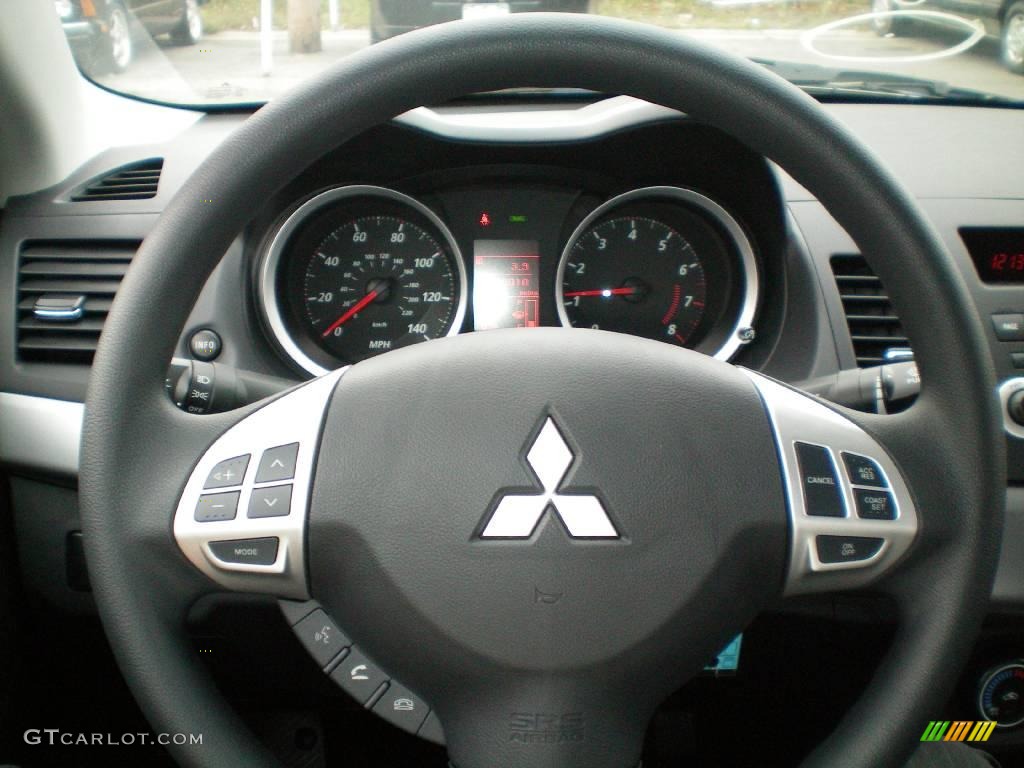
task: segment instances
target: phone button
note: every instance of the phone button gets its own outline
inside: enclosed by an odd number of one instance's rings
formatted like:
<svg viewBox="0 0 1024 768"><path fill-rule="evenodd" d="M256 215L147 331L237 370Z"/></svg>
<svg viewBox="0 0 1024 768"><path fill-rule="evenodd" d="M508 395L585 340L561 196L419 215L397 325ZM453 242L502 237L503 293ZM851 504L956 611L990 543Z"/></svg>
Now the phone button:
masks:
<svg viewBox="0 0 1024 768"><path fill-rule="evenodd" d="M422 699L399 683L392 681L388 688L372 707L372 711L403 730L412 733L417 732L429 713L429 708Z"/></svg>
<svg viewBox="0 0 1024 768"><path fill-rule="evenodd" d="M375 694L387 681L387 677L381 669L364 655L360 650L353 646L348 654L342 661L330 674L331 679L361 704L366 705L371 702Z"/></svg>

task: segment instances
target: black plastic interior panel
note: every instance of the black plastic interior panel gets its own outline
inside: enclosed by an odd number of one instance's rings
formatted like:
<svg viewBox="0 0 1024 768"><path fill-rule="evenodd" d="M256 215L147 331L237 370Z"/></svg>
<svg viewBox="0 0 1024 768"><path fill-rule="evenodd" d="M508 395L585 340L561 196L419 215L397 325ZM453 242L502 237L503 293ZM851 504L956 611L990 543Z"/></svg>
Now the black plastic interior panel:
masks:
<svg viewBox="0 0 1024 768"><path fill-rule="evenodd" d="M669 124L656 124L571 145L495 145L451 141L404 127L386 125L362 135L326 157L268 200L212 277L183 334L178 354L188 356L187 339L195 329L212 328L224 339L224 350L218 362L269 374L302 378L306 375L289 367L260 329L260 313L254 297L254 273L264 239L282 213L302 199L325 187L361 183L389 186L417 197L447 220L457 234L464 230L476 195L488 206L562 189L576 201L552 229L550 268L575 224L602 199L632 188L668 184L697 189L726 207L749 232L763 262L762 278L764 287L758 344L753 345L737 360L753 367L763 367L776 347L786 311L786 223L774 176L765 161L719 132L684 120ZM97 173L92 164L60 186L14 202L0 241L0 285L13 284L16 256L29 240L86 243L116 239L141 239L153 222L152 215L135 212L169 196L184 177L183 166L193 167L202 157L195 147L210 147L208 119L225 129L231 123L207 117L184 135L199 131L201 141L191 147L182 139L163 148L164 166L156 199L74 203L66 195ZM0 350L0 390L67 399L82 399L88 371L85 365L31 362L5 343ZM806 341L821 326L816 322L802 328L807 335L797 357L780 357L776 364L780 373L807 374ZM803 259L791 259L789 264L801 272ZM116 154L107 162L126 163L129 159ZM16 302L18 295L5 293L2 300ZM385 147L388 162L380 162ZM152 147L139 149L150 156ZM81 215L87 210L103 215Z"/></svg>

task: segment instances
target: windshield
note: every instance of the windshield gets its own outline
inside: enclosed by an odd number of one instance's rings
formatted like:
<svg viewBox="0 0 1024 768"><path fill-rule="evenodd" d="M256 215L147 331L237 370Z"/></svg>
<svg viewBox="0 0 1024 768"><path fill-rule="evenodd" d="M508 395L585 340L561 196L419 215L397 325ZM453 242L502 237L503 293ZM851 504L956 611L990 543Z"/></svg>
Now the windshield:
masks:
<svg viewBox="0 0 1024 768"><path fill-rule="evenodd" d="M834 98L875 98L954 101L960 103L1024 100L1024 2L1006 0L506 0L55 0L55 7L76 61L84 74L105 87L127 94L163 102L191 105L227 105L265 102L340 59L375 43L421 27L452 20L535 11L566 11L627 18L655 24L758 60L813 93Z"/></svg>

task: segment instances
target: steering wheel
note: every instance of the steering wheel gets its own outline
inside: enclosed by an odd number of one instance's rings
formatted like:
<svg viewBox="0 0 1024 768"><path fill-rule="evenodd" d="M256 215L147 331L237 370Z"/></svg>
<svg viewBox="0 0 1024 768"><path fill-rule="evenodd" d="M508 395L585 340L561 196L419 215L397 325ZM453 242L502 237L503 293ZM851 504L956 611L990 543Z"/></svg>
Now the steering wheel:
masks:
<svg viewBox="0 0 1024 768"><path fill-rule="evenodd" d="M417 30L354 55L251 116L185 183L144 242L114 303L97 353L86 405L79 490L89 569L100 614L123 674L154 729L204 735L203 743L170 747L180 763L197 766L276 765L215 689L183 630L187 609L204 593L235 589L318 601L360 648L427 700L440 720L454 766L636 768L646 725L656 706L757 615L785 595L871 586L900 606L897 636L861 698L804 765L879 768L906 760L925 720L943 702L984 615L999 553L1005 482L1001 424L985 337L959 272L916 204L864 146L800 90L751 62L647 25L575 15L531 14ZM468 334L394 351L322 377L271 400L225 414L193 417L175 408L163 389L166 367L191 306L220 257L267 197L344 140L417 106L512 86L577 87L644 98L719 128L775 161L816 196L853 237L890 292L917 356L925 386L913 407L885 418L828 405L758 374L660 343L598 331L553 328ZM260 519L222 514L201 500L213 469L223 460L249 455L244 502L264 451L280 447L291 496L287 515ZM865 491L875 497L875 514L858 505Z"/></svg>

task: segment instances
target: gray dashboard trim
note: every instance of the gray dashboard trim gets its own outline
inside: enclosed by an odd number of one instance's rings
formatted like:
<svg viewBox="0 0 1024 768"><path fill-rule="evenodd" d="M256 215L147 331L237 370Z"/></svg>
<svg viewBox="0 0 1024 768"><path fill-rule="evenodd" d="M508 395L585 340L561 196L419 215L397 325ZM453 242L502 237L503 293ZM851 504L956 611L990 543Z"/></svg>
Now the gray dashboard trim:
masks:
<svg viewBox="0 0 1024 768"><path fill-rule="evenodd" d="M678 111L627 96L618 96L578 107L555 109L530 109L516 110L472 107L435 109L424 107L414 109L395 118L395 123L454 140L499 143L547 143L570 142L597 138L621 130L656 121L676 119L684 116Z"/></svg>
<svg viewBox="0 0 1024 768"><path fill-rule="evenodd" d="M0 392L0 460L3 464L72 477L77 476L79 465L79 451L84 405L80 403L4 392Z"/></svg>

